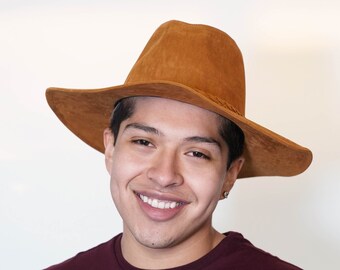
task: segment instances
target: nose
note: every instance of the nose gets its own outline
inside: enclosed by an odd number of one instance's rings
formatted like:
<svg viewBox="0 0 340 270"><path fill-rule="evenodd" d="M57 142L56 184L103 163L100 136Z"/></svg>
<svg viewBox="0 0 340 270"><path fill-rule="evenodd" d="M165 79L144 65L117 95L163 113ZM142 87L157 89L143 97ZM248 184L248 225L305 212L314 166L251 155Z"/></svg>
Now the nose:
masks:
<svg viewBox="0 0 340 270"><path fill-rule="evenodd" d="M163 151L157 155L154 159L147 172L147 177L152 181L158 184L159 186L164 187L177 186L183 183L183 178L180 172L180 168L179 159L175 151L169 151Z"/></svg>

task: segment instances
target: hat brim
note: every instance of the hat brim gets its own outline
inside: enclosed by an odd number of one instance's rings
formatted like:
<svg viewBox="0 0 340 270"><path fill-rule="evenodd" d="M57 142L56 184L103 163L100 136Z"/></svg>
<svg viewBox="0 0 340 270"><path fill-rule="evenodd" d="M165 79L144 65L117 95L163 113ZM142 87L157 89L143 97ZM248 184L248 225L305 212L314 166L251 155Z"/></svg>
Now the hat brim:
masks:
<svg viewBox="0 0 340 270"><path fill-rule="evenodd" d="M299 174L306 170L312 161L312 155L311 151L253 122L230 109L218 99L206 97L196 90L181 84L165 81L152 81L154 82L126 84L112 87L97 89L74 89L58 88L52 87L47 89L46 96L48 103L57 116L64 124L69 129L77 136L86 143L100 152L104 153L103 132L105 128L109 127L109 120L115 103L122 98L134 96L149 96L165 98L176 100L198 106L218 114L229 119L235 123L243 130L245 137L245 147L244 156L246 161L239 175L240 178L259 176L291 176Z"/></svg>

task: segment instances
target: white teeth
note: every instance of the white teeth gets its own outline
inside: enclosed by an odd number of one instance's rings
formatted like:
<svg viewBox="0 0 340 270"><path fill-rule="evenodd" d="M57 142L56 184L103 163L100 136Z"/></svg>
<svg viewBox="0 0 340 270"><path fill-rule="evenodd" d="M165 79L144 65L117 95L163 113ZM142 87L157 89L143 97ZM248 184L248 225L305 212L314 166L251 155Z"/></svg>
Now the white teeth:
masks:
<svg viewBox="0 0 340 270"><path fill-rule="evenodd" d="M172 208L172 209L176 207L177 203L175 202L171 202L170 204L170 208Z"/></svg>
<svg viewBox="0 0 340 270"><path fill-rule="evenodd" d="M177 207L181 204L177 202L166 201L162 201L157 199L153 199L148 197L144 195L139 194L139 196L144 203L146 203L155 208L164 209L172 209Z"/></svg>
<svg viewBox="0 0 340 270"><path fill-rule="evenodd" d="M152 199L152 203L151 206L157 208L159 203L158 202L155 198L153 201Z"/></svg>
<svg viewBox="0 0 340 270"><path fill-rule="evenodd" d="M165 203L166 202L162 201L158 203L158 208L163 209L165 208Z"/></svg>

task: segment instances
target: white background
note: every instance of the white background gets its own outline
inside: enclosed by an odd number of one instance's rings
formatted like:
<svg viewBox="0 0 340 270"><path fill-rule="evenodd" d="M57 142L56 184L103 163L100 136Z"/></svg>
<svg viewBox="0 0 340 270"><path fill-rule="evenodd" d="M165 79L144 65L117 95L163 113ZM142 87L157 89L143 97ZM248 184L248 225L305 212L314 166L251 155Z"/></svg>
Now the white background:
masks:
<svg viewBox="0 0 340 270"><path fill-rule="evenodd" d="M44 97L45 89L50 86L77 88L96 88L121 84L150 36L161 23L171 19L177 19L192 23L208 24L224 30L235 39L244 54L247 90L247 117L311 149L315 160L304 174L290 178L275 177L239 180L228 198L219 204L214 220L216 227L222 231L234 230L241 232L257 246L306 269L340 269L340 184L339 173L340 153L339 149L340 111L340 1L311 0L259 1L200 1L196 0L146 1L80 1L72 0L47 1L1 0L0 5L0 265L0 269L39 269L58 262L111 238L122 230L121 221L112 203L109 191L109 178L105 170L103 155L88 147L61 124L49 108Z"/></svg>

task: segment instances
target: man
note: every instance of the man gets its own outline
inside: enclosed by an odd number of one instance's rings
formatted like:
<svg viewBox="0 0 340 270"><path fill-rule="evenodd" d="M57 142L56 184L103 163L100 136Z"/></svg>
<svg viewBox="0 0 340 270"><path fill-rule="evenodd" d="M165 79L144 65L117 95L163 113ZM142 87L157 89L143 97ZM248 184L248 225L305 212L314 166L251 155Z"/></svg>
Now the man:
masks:
<svg viewBox="0 0 340 270"><path fill-rule="evenodd" d="M268 130L245 118L245 83L242 56L235 42L224 32L206 25L192 25L177 21L170 21L160 26L150 39L123 85L103 89L81 90L50 88L46 93L49 104L61 121L74 133L86 143L105 154L106 167L111 179L111 192L113 200L123 220L123 233L102 244L48 269L264 269L300 269L255 247L240 234L233 232L222 234L212 227L212 215L218 201L227 197L237 178L269 175L292 176L302 172L311 164L312 156L310 151Z"/></svg>

